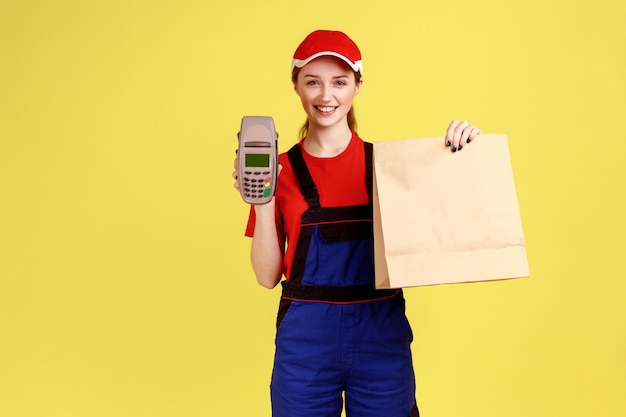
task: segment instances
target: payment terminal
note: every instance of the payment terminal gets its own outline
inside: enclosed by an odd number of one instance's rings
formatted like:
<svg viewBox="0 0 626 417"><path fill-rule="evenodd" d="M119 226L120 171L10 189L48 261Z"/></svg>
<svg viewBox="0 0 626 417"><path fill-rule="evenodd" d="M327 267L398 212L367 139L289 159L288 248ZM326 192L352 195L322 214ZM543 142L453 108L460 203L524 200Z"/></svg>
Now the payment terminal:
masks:
<svg viewBox="0 0 626 417"><path fill-rule="evenodd" d="M278 166L277 135L272 117L262 116L243 116L238 137L238 173L239 190L244 201L251 204L264 204L270 201L274 195L276 185Z"/></svg>

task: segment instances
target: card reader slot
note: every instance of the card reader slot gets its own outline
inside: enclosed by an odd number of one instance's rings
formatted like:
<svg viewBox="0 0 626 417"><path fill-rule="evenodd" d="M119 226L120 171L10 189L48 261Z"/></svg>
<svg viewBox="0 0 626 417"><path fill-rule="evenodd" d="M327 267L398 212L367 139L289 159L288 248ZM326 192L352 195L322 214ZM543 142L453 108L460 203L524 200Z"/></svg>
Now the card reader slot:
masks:
<svg viewBox="0 0 626 417"><path fill-rule="evenodd" d="M244 142L244 146L247 147L265 147L270 148L271 146L271 144L269 142L265 141L247 141L249 142Z"/></svg>

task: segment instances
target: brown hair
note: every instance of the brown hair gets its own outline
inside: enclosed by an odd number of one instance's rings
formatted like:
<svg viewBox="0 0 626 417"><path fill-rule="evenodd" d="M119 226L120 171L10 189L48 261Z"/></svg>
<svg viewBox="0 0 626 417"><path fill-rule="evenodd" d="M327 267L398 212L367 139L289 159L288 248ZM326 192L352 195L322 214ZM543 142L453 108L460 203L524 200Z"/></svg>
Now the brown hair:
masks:
<svg viewBox="0 0 626 417"><path fill-rule="evenodd" d="M357 123L354 108L352 105L347 115L347 119L348 125L351 131L357 133ZM308 133L309 126L309 122L308 117L302 126L299 131L300 139L304 139ZM295 67L292 72L292 82L295 84L297 81L301 68ZM361 72L354 72L355 79L356 83L359 83L361 79Z"/></svg>

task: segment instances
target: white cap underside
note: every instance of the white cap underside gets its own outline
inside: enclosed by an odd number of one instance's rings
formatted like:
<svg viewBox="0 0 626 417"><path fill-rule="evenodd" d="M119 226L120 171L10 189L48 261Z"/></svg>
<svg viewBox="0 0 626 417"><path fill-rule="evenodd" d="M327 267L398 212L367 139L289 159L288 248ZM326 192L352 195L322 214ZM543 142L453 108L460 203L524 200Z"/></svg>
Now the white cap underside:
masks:
<svg viewBox="0 0 626 417"><path fill-rule="evenodd" d="M291 71L293 71L295 67L301 68L312 60L321 56L334 56L342 60L348 64L355 72L360 72L362 75L362 60L359 60L353 63L349 59L342 55L335 52L329 51L324 51L315 54L303 60L293 59L291 65Z"/></svg>

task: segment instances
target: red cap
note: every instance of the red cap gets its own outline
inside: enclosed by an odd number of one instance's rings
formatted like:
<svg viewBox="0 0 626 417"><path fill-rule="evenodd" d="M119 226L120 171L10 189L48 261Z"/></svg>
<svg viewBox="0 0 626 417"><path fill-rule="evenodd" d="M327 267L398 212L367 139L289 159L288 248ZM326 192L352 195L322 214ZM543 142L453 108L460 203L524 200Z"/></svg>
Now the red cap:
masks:
<svg viewBox="0 0 626 417"><path fill-rule="evenodd" d="M321 30L316 30L308 35L296 49L291 65L291 72L296 67L301 68L314 59L321 56L334 56L343 60L356 72L362 73L362 65L361 54L356 44L344 33L339 31Z"/></svg>

